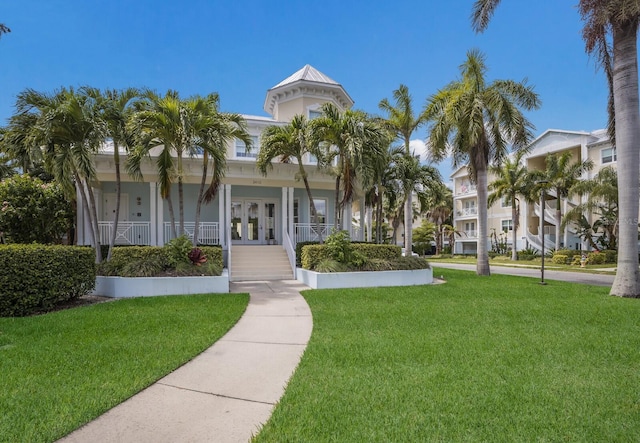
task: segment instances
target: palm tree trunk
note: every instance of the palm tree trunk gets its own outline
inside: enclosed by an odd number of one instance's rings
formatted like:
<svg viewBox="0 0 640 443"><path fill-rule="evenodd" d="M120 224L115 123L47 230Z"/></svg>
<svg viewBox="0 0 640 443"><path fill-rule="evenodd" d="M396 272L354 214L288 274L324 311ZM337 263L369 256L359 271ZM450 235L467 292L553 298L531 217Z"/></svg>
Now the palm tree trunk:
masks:
<svg viewBox="0 0 640 443"><path fill-rule="evenodd" d="M517 248L517 220L518 222L517 208L515 204L515 198L512 201L512 254L511 261L518 261Z"/></svg>
<svg viewBox="0 0 640 443"><path fill-rule="evenodd" d="M95 197L89 182L85 180L78 177L78 179L84 189L83 194L88 197L88 210L90 221L91 226L93 234L93 239L95 248L96 256L96 263L100 263L102 259L99 230L96 206Z"/></svg>
<svg viewBox="0 0 640 443"><path fill-rule="evenodd" d="M113 223L113 228L110 239L109 244L108 252L106 260L108 261L111 259L112 253L116 238L119 219L120 206L121 198L121 180L120 163L119 148L118 144L116 140L114 140L114 164L116 176L116 204Z"/></svg>
<svg viewBox="0 0 640 443"><path fill-rule="evenodd" d="M555 227L555 250L560 249L560 241L562 236L561 227L562 214L561 209L561 203L560 192L556 191L557 196L556 200Z"/></svg>
<svg viewBox="0 0 640 443"><path fill-rule="evenodd" d="M311 190L306 173L304 170L303 163L299 160L299 166L300 174L303 179L303 181L310 203L311 215L316 226L316 230L318 235L319 243L322 244L323 242L323 238L320 223Z"/></svg>
<svg viewBox="0 0 640 443"><path fill-rule="evenodd" d="M208 153L204 151L203 156L203 171L200 185L197 197L194 227L193 240L193 245L196 246L198 245L199 236L199 232L201 212L201 208L204 196L204 191L205 187L208 168Z"/></svg>
<svg viewBox="0 0 640 443"><path fill-rule="evenodd" d="M640 297L638 261L638 232L640 157L640 119L638 87L637 42L637 20L632 20L626 24L613 27L613 43L614 49L613 74L616 142L618 160L619 196L619 226L617 271L610 294L625 297Z"/></svg>
<svg viewBox="0 0 640 443"><path fill-rule="evenodd" d="M336 178L335 195L335 200L334 223L334 228L337 230L341 229L340 228L340 206L341 208L340 199L340 176L339 174Z"/></svg>
<svg viewBox="0 0 640 443"><path fill-rule="evenodd" d="M487 216L488 189L487 172L487 165L482 163L477 166L477 186L478 208L478 229L477 252L477 274L484 276L490 275L490 271L487 244L488 235Z"/></svg>
<svg viewBox="0 0 640 443"><path fill-rule="evenodd" d="M173 238L177 238L177 233L175 221L175 217L170 191L166 198L169 211L172 232L173 234Z"/></svg>
<svg viewBox="0 0 640 443"><path fill-rule="evenodd" d="M76 174L74 174L75 179L76 183L80 188L81 193L82 197L81 202L82 210L87 214L89 214L90 222L90 227L91 241L95 248L96 258L95 257L96 263L99 263L101 259L101 255L99 246L99 234L95 231L93 223L91 220L91 213L90 208L88 202L88 195L86 190L84 181Z"/></svg>
<svg viewBox="0 0 640 443"><path fill-rule="evenodd" d="M409 192L406 199L405 203L404 216L404 240L405 256L411 256L412 250L412 225L413 221L412 200L412 194L413 193Z"/></svg>

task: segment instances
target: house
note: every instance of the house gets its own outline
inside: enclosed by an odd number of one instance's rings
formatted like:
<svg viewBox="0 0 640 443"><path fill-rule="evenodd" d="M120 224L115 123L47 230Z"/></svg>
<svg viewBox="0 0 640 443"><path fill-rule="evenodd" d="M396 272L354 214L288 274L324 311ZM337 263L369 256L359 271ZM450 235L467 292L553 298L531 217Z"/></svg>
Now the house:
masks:
<svg viewBox="0 0 640 443"><path fill-rule="evenodd" d="M310 203L302 182L296 180L297 165L274 163L274 168L266 177L257 172L255 159L260 148L260 137L263 130L270 125L284 124L297 114L302 114L311 119L319 115L321 106L329 101L343 111L355 103L340 84L309 64L266 91L264 109L271 117L244 115L254 148L248 153L244 144L238 140L227 145L227 170L214 202L202 207L199 237L202 244L222 245L226 261L235 246L277 245L288 252L291 265L294 246L297 242L318 239L310 213ZM120 218L118 224L116 245L163 245L173 237L168 208L159 193L158 179L153 157L142 165L143 181L139 182L122 173ZM101 243L108 244L113 225L115 206L115 174L113 162L113 146L106 145L96 157L97 181L93 186L96 197ZM335 179L315 167L314 158L307 158L309 179L316 208L321 217L323 236L327 235L333 226ZM185 234L193 236L196 201L201 175L202 158L186 158L184 183L185 197ZM78 210L78 244L91 244L89 216ZM364 231L361 226L351 226L351 207L342 219L349 222L344 228L350 230L354 238L361 239ZM177 186L172 187L172 202L178 202ZM356 202L357 207L364 207L364 200Z"/></svg>
<svg viewBox="0 0 640 443"><path fill-rule="evenodd" d="M616 166L616 151L609 141L606 130L603 129L591 132L573 131L549 129L532 142L523 160L529 170L545 170L547 154L562 154L569 151L577 163L591 158L594 165L593 170L583 174L582 179L590 179L605 166ZM456 239L454 254L474 254L477 250L478 233L477 196L476 186L471 181L466 167L461 167L452 173L454 196L454 205L453 222L455 227L462 235ZM564 229L559 239L556 238L556 222L555 218L556 196L550 191L545 202L543 229L546 249L564 248L580 250L588 248L576 234L571 225ZM541 251L542 243L540 233L540 203L528 204L521 200L520 205L520 216L516 249L521 250L530 246ZM505 233L504 239L512 248L512 238L509 232L513 229L511 217L511 207L509 202L501 201L488 208L488 232ZM562 214L580 202L578 196L568 200L561 199ZM491 238L485 239L491 251ZM488 182L494 178L489 174Z"/></svg>

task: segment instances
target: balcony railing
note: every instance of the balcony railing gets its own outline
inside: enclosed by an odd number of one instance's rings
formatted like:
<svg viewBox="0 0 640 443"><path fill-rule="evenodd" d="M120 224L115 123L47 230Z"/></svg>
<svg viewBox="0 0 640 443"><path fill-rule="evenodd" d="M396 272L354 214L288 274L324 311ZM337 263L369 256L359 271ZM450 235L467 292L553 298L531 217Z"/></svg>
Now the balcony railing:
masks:
<svg viewBox="0 0 640 443"><path fill-rule="evenodd" d="M139 222L119 221L117 228L115 242L116 245L150 245L150 222ZM113 222L103 221L98 222L100 235L100 243L105 245L110 243L111 236L113 232Z"/></svg>
<svg viewBox="0 0 640 443"><path fill-rule="evenodd" d="M473 216L477 215L477 208L475 207L472 207L468 208L464 208L460 210L457 211L456 215L459 216Z"/></svg>
<svg viewBox="0 0 640 443"><path fill-rule="evenodd" d="M477 186L475 185L462 185L457 193L457 195L463 195L475 193L477 192Z"/></svg>
<svg viewBox="0 0 640 443"><path fill-rule="evenodd" d="M474 239L478 237L478 232L475 230L470 230L468 231L463 231L463 235L462 238L469 238Z"/></svg>
<svg viewBox="0 0 640 443"><path fill-rule="evenodd" d="M199 226L198 243L204 245L215 245L220 244L220 239L219 222L200 222ZM193 241L195 226L195 222L185 222L184 227L183 234L187 235ZM171 226L171 222L164 222L164 241L165 243L174 238ZM176 223L176 230L179 230L179 223Z"/></svg>

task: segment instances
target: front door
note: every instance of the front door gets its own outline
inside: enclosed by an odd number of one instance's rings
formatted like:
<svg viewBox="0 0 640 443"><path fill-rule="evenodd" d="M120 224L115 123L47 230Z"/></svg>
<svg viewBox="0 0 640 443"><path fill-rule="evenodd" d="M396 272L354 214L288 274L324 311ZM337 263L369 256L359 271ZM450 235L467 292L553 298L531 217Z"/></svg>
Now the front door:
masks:
<svg viewBox="0 0 640 443"><path fill-rule="evenodd" d="M276 232L276 203L257 199L234 199L231 203L231 239L233 244L262 244L273 243L277 241Z"/></svg>

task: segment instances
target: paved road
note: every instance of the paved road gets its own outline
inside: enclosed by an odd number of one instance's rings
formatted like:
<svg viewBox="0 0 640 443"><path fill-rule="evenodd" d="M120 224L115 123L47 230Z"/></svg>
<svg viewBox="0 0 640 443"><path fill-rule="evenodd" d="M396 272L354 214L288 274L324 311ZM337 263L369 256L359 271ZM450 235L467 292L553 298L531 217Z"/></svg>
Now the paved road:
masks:
<svg viewBox="0 0 640 443"><path fill-rule="evenodd" d="M545 280L555 280L601 286L609 286L613 285L614 275L593 274L578 272L556 271L545 269ZM531 277L541 279L541 272L539 268L510 267L490 265L491 273ZM436 267L463 270L467 270L476 271L476 264L461 264L437 262L433 261L431 266Z"/></svg>

